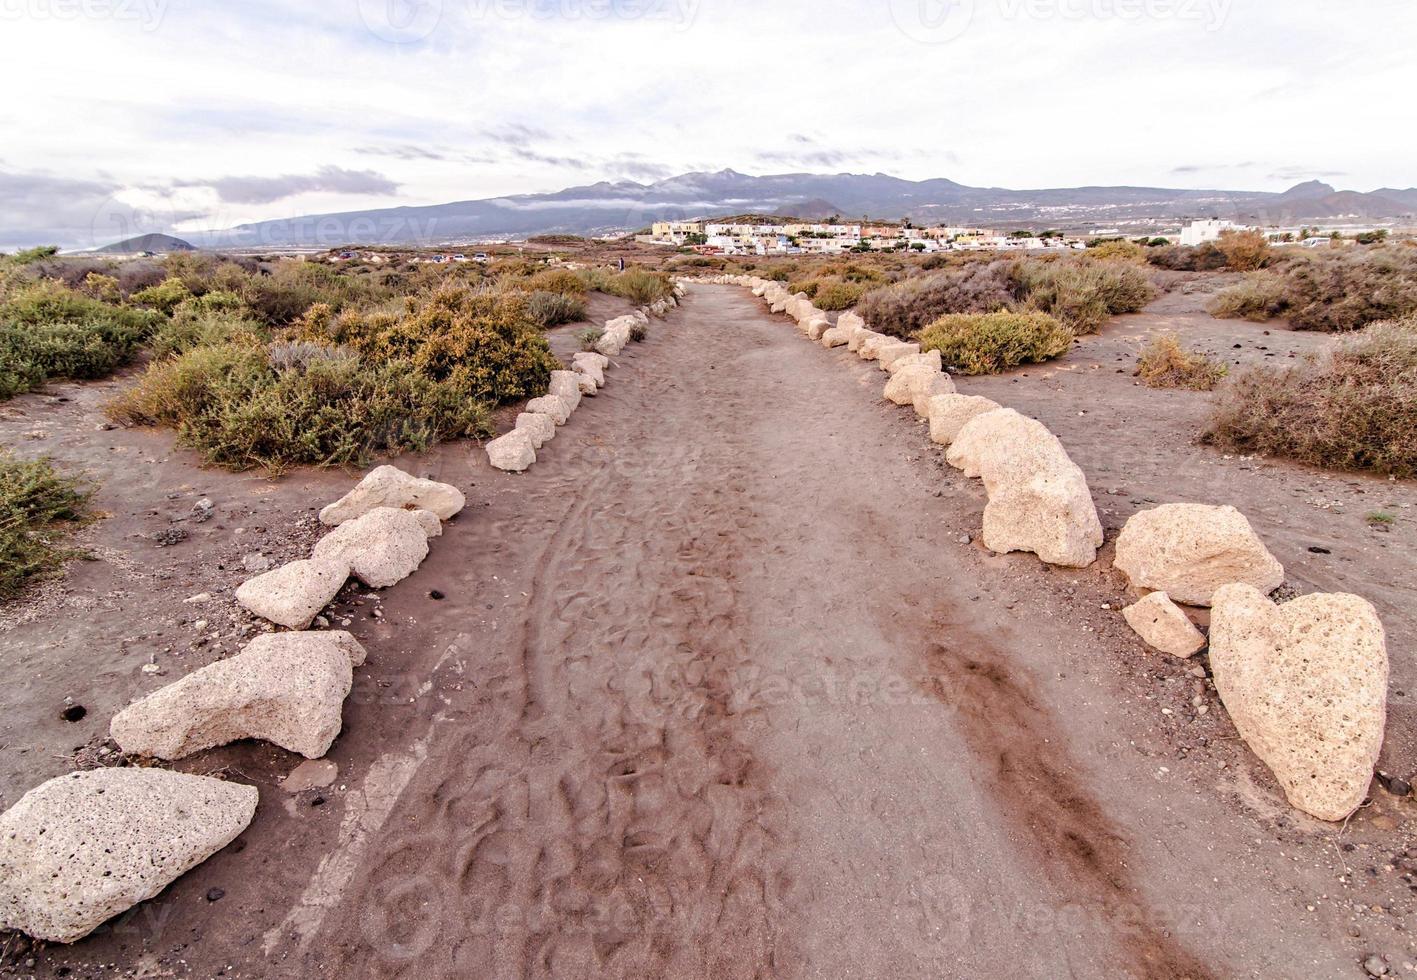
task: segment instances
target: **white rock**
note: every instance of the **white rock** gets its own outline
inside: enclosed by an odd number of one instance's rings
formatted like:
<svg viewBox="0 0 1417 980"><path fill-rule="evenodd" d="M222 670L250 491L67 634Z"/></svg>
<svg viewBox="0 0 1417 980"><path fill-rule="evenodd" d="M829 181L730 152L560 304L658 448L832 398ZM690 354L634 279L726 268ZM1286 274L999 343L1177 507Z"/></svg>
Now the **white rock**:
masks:
<svg viewBox="0 0 1417 980"><path fill-rule="evenodd" d="M602 355L586 353L576 355L573 364L573 370L590 378L598 388L605 385L604 369L609 360Z"/></svg>
<svg viewBox="0 0 1417 980"><path fill-rule="evenodd" d="M986 547L998 553L1030 550L1046 563L1079 568L1091 564L1104 539L1102 529L1085 477L1067 455L1060 442L1040 423L1007 408L977 415L963 426L947 453L947 461L965 470L966 475L982 477L990 501L985 508L982 539Z"/></svg>
<svg viewBox="0 0 1417 980"><path fill-rule="evenodd" d="M888 371L895 362L905 357L921 353L918 343L909 343L901 341L896 341L892 343L879 345L876 351L876 359L880 368Z"/></svg>
<svg viewBox="0 0 1417 980"><path fill-rule="evenodd" d="M849 335L847 331L838 326L823 331L820 338L820 343L827 348L832 348L840 346L845 346L849 340Z"/></svg>
<svg viewBox="0 0 1417 980"><path fill-rule="evenodd" d="M885 338L885 335L879 334L862 327L849 334L848 341L848 350L856 353L864 359L868 359L862 351L866 344L874 338Z"/></svg>
<svg viewBox="0 0 1417 980"><path fill-rule="evenodd" d="M1146 643L1156 649L1180 658L1188 658L1205 647L1206 639L1185 614L1164 592L1153 592L1134 604L1122 609L1123 618Z"/></svg>
<svg viewBox="0 0 1417 980"><path fill-rule="evenodd" d="M321 610L333 600L349 576L349 567L344 563L311 559L295 561L272 571L247 580L234 592L237 602L251 612L281 626L297 630L306 630Z"/></svg>
<svg viewBox="0 0 1417 980"><path fill-rule="evenodd" d="M1385 724L1389 666L1383 627L1370 603L1355 595L1314 593L1277 606L1252 585L1236 583L1222 586L1214 592L1210 637L1210 661L1217 690L1240 735L1275 775L1291 805L1323 820L1344 820L1363 802L1381 746Z"/></svg>
<svg viewBox="0 0 1417 980"><path fill-rule="evenodd" d="M928 384L932 376L939 377L941 373L936 369L924 364L918 364L911 367L901 369L893 374L885 384L883 395L884 398L898 405L913 405L917 389Z"/></svg>
<svg viewBox="0 0 1417 980"><path fill-rule="evenodd" d="M487 443L485 447L488 458L492 466L500 470L514 472L523 472L536 462L536 454L530 429L520 428L507 433L502 436Z"/></svg>
<svg viewBox="0 0 1417 980"><path fill-rule="evenodd" d="M518 415L515 422L515 429L525 431L531 441L533 449L540 449L545 442L554 439L557 427L555 421L551 416L541 413L523 412Z"/></svg>
<svg viewBox="0 0 1417 980"><path fill-rule="evenodd" d="M465 496L455 487L448 484L415 477L391 465L383 465L378 467L365 476L356 487L339 500L320 511L320 519L325 525L336 526L379 507L426 509L446 521L465 507Z"/></svg>
<svg viewBox="0 0 1417 980"><path fill-rule="evenodd" d="M873 360L877 359L880 349L887 345L899 343L898 339L883 334L863 332L857 336L862 337L857 351L862 360Z"/></svg>
<svg viewBox="0 0 1417 980"><path fill-rule="evenodd" d="M943 371L942 359L939 350L934 350L927 352L919 352L902 356L895 358L888 363L886 368L889 373L893 374L907 367L926 366L937 372Z"/></svg>
<svg viewBox="0 0 1417 980"><path fill-rule="evenodd" d="M930 423L930 438L935 443L948 446L953 443L962 427L974 417L1001 408L998 404L984 397L958 394L934 395L928 399L927 413Z"/></svg>
<svg viewBox="0 0 1417 980"><path fill-rule="evenodd" d="M593 397L598 393L599 385L596 380L587 373L578 370L574 372L576 377L580 394L586 397Z"/></svg>
<svg viewBox="0 0 1417 980"><path fill-rule="evenodd" d="M388 508L378 508L361 517L342 524L315 544L313 558L349 565L352 574L367 585L378 589L392 586L414 572L428 554L429 526L413 512Z"/></svg>
<svg viewBox="0 0 1417 980"><path fill-rule="evenodd" d="M112 917L162 892L169 884L234 840L252 822L259 796L256 787L158 769L127 767L76 772L53 779L30 791L0 817L0 929L15 929L41 941L75 943Z"/></svg>
<svg viewBox="0 0 1417 980"><path fill-rule="evenodd" d="M564 425L570 418L573 408L565 399L555 395L547 395L529 401L525 407L527 413L537 413L549 415L557 425Z"/></svg>
<svg viewBox="0 0 1417 980"><path fill-rule="evenodd" d="M917 380L913 390L913 408L920 417L928 419L930 412L929 403L934 397L955 393L956 389L953 380L945 373L937 371L927 375L923 380Z"/></svg>
<svg viewBox="0 0 1417 980"><path fill-rule="evenodd" d="M865 321L860 315L853 312L843 312L838 318L836 326L850 333L859 330L865 329Z"/></svg>
<svg viewBox="0 0 1417 980"><path fill-rule="evenodd" d="M582 395L579 380L575 372L562 370L550 371L549 389L548 393L560 397L567 402L572 412L578 407Z"/></svg>
<svg viewBox="0 0 1417 980"><path fill-rule="evenodd" d="M1190 605L1209 606L1213 592L1222 585L1238 582L1249 584L1268 594L1284 582L1284 569L1266 548L1245 517L1233 507L1174 502L1136 513L1127 522L1117 539L1114 566L1123 571L1135 587L1166 592L1175 601Z"/></svg>
<svg viewBox="0 0 1417 980"><path fill-rule="evenodd" d="M240 654L200 669L134 703L111 719L110 735L126 753L167 760L180 759L200 751L244 739L261 739L311 759L323 756L341 729L342 706L352 686L352 666L365 660L365 651L349 633L342 631L268 634L254 639Z"/></svg>

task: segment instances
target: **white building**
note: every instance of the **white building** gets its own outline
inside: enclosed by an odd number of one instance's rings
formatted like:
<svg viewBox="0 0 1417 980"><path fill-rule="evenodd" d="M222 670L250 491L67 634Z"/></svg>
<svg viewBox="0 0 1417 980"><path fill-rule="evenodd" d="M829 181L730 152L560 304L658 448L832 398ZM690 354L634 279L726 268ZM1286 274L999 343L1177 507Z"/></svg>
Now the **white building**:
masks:
<svg viewBox="0 0 1417 980"><path fill-rule="evenodd" d="M1227 220L1214 219L1199 221L1193 221L1182 229L1180 237L1180 244L1184 246L1195 246L1219 239L1222 232L1246 230L1246 226L1239 225Z"/></svg>

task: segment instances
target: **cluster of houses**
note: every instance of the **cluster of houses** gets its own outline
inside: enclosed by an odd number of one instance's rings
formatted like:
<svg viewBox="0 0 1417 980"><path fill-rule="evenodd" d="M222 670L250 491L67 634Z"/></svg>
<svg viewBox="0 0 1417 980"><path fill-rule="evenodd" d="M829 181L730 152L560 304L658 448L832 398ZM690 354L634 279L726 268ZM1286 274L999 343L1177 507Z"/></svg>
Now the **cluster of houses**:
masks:
<svg viewBox="0 0 1417 980"><path fill-rule="evenodd" d="M1001 234L990 229L956 226L868 225L838 222L773 224L721 223L694 221L666 221L653 223L650 234L636 237L641 242L686 247L710 254L816 254L855 251L900 251L933 252L956 250L1024 250L1085 248L1083 240L1066 238L1060 234L1040 237L1025 233Z"/></svg>

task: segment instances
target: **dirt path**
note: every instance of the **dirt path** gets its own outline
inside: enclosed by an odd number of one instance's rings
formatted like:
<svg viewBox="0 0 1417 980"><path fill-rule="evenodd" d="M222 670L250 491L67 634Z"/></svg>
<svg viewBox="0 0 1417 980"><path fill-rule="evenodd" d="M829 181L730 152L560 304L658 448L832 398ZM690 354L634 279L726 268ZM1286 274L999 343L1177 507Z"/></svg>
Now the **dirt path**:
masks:
<svg viewBox="0 0 1417 980"><path fill-rule="evenodd" d="M200 767L232 766L261 787L262 809L241 842L187 876L125 923L72 949L45 951L40 971L106 962L199 976L478 978L1354 977L1368 952L1415 960L1403 930L1411 899L1394 857L1413 841L1394 829L1408 804L1384 801L1343 831L1290 812L1218 710L1195 715L1190 665L1151 656L1118 623L1119 584L1109 569L1049 570L1028 555L993 556L961 537L977 533L983 491L945 466L911 414L881 401L882 372L846 353L816 348L740 289L694 288L688 303L619 360L605 391L582 407L526 476L494 474L480 455L449 446L417 467L465 487L470 500L416 576L385 594L377 621L347 599L353 629L371 650L333 753L342 777L328 790L289 795L275 785L294 761L254 745L213 752Z"/></svg>

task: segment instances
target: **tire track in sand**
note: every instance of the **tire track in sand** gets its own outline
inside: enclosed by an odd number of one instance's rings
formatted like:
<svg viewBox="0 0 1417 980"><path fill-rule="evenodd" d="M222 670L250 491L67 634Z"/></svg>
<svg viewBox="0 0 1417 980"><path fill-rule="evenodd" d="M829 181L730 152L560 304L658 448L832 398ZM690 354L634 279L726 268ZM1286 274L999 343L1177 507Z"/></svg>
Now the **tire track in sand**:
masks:
<svg viewBox="0 0 1417 980"><path fill-rule="evenodd" d="M736 622L735 568L745 550L761 546L748 532L752 501L726 488L745 486L732 405L717 406L685 378L647 360L646 378L622 379L635 421L615 437L610 464L591 469L598 449L587 439L557 459L575 456L564 483L566 506L531 572L524 624L500 651L475 722L432 745L388 828L325 934L360 937L328 958L339 975L405 977L756 977L774 974L780 957L772 912L787 888L780 806L766 794L767 777L735 729L730 676L746 655ZM669 412L701 420L695 440L655 422Z"/></svg>

